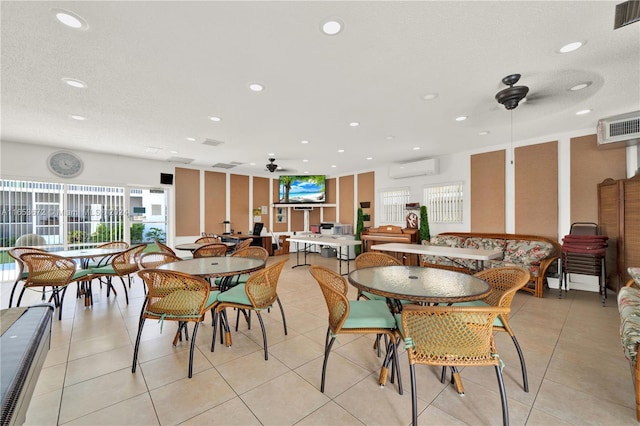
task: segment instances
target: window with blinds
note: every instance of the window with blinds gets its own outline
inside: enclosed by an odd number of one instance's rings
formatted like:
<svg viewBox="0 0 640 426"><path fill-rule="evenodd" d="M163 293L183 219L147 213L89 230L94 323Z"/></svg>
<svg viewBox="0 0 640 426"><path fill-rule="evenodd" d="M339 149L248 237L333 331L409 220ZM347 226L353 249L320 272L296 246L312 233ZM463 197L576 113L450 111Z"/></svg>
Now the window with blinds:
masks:
<svg viewBox="0 0 640 426"><path fill-rule="evenodd" d="M423 196L424 202L428 209L429 221L432 223L462 223L463 219L463 182L450 184L425 187Z"/></svg>
<svg viewBox="0 0 640 426"><path fill-rule="evenodd" d="M381 191L380 196L383 222L387 224L398 225L403 226L405 223L406 211L405 207L409 200L410 192L408 187L406 188L401 188Z"/></svg>

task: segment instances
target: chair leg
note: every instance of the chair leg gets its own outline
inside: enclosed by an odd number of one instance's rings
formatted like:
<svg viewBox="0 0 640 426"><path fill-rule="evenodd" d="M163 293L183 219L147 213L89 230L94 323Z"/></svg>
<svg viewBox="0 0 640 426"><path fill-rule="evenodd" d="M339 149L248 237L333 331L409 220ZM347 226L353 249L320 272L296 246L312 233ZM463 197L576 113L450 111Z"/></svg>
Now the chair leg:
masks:
<svg viewBox="0 0 640 426"><path fill-rule="evenodd" d="M62 314L63 303L64 297L66 293L68 286L64 286L62 290L62 294L60 296L60 291L59 287L56 287L56 293L58 294L59 300L59 320L61 320Z"/></svg>
<svg viewBox="0 0 640 426"><path fill-rule="evenodd" d="M501 368L498 364L495 368L499 386L502 405L503 423L504 426L509 426L509 420L507 400Z"/></svg>
<svg viewBox="0 0 640 426"><path fill-rule="evenodd" d="M327 332L327 339L325 343L325 349L321 381L321 387L320 391L324 393L325 384L326 370L328 359L331 349L335 341L335 337L331 337L330 336L330 329ZM330 341L329 338L330 337Z"/></svg>
<svg viewBox="0 0 640 426"><path fill-rule="evenodd" d="M24 293L26 289L26 287L23 287L19 295L16 306L19 307Z"/></svg>
<svg viewBox="0 0 640 426"><path fill-rule="evenodd" d="M193 331L192 335L192 339L190 349L189 362L189 366L188 377L192 379L193 361L193 357L196 339L196 334L198 329L199 323L200 322L195 322Z"/></svg>
<svg viewBox="0 0 640 426"><path fill-rule="evenodd" d="M412 426L418 426L417 417L417 396L416 381L415 368L415 364L410 364L411 391L412 393Z"/></svg>
<svg viewBox="0 0 640 426"><path fill-rule="evenodd" d="M126 285L123 277L121 276L119 277L122 283L124 289L126 302L127 306L129 303L128 296L127 285Z"/></svg>
<svg viewBox="0 0 640 426"><path fill-rule="evenodd" d="M287 327L285 315L282 304L278 296L276 300L279 306L283 322L284 330L284 334L286 335L288 334L287 329Z"/></svg>
<svg viewBox="0 0 640 426"><path fill-rule="evenodd" d="M215 346L217 327L216 321L218 320L218 316L214 309L211 310L213 322L213 333L211 347L211 352L214 352Z"/></svg>
<svg viewBox="0 0 640 426"><path fill-rule="evenodd" d="M268 354L267 339L266 332L263 321L261 315L258 311L256 311L256 315L258 318L261 328L263 339L264 350L265 360L268 360Z"/></svg>
<svg viewBox="0 0 640 426"><path fill-rule="evenodd" d="M401 374L399 364L397 347L400 341L399 338L397 342L398 343L390 342L391 347L392 345L393 355L393 362L395 367L395 371L397 376L398 382L398 390L400 395L403 395L403 391ZM392 373L392 377L393 379L393 375Z"/></svg>
<svg viewBox="0 0 640 426"><path fill-rule="evenodd" d="M145 318L141 312L141 318L140 316L138 331L134 348L134 351L132 367L132 373L135 373L136 371L138 355L139 345L140 343L143 326L144 326ZM144 306L142 307L143 311L144 311Z"/></svg>
<svg viewBox="0 0 640 426"><path fill-rule="evenodd" d="M15 291L19 282L21 281L19 277L18 278L14 283L13 287L12 288L10 296L9 305L8 307L11 309L14 296Z"/></svg>
<svg viewBox="0 0 640 426"><path fill-rule="evenodd" d="M529 393L528 379L525 361L521 348L517 339L515 335L511 335L512 340L517 350L520 361L523 379L523 383L524 391Z"/></svg>
<svg viewBox="0 0 640 426"><path fill-rule="evenodd" d="M446 366L443 366L442 369L440 382L443 384L445 383L446 379Z"/></svg>

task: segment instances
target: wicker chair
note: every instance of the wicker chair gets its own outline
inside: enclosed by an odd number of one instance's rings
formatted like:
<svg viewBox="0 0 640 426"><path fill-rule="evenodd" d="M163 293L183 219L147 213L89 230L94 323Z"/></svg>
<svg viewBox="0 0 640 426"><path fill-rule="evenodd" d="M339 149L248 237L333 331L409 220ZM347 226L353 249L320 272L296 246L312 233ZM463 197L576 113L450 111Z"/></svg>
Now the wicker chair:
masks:
<svg viewBox="0 0 640 426"><path fill-rule="evenodd" d="M95 247L97 248L104 249L112 248L125 250L129 248L129 244L124 241L116 241L101 244ZM105 256L100 258L94 258L87 264L87 268L94 268L107 265L113 257L113 255L109 256Z"/></svg>
<svg viewBox="0 0 640 426"><path fill-rule="evenodd" d="M28 277L29 271L28 267L25 263L20 257L21 255L26 253L33 252L46 253L46 250L36 248L32 247L15 247L8 251L9 256L15 260L18 269L16 279L14 283L11 291L9 303L8 307L11 308L12 306L14 294L18 284L20 281L24 281Z"/></svg>
<svg viewBox="0 0 640 426"><path fill-rule="evenodd" d="M112 277L118 276L122 282L125 293L126 302L128 305L128 296L127 285L125 284L124 277L127 277L129 288L131 285L131 275L139 270L138 258L146 247L146 244L141 244L132 247L120 253L112 258L110 266L108 265L92 269L94 277L106 277L108 285L107 290L107 297L112 289L117 296L117 294L112 284ZM91 287L89 286L89 291L91 291Z"/></svg>
<svg viewBox="0 0 640 426"><path fill-rule="evenodd" d="M455 303L454 306L489 306L510 308L513 298L518 290L525 286L530 279L530 272L523 268L514 266L512 267L503 267L484 270L475 274L475 276L488 282L492 288L491 293L481 300L469 302ZM520 361L523 380L523 387L525 392L529 392L527 371L524 357L521 348L514 332L509 323L509 313L498 315L493 326L493 331L500 331L508 333L512 340L516 348Z"/></svg>
<svg viewBox="0 0 640 426"><path fill-rule="evenodd" d="M179 330L191 322L195 323L191 339L188 373L188 378L192 377L193 356L198 326L204 319L204 315L216 303L217 291L211 292L209 285L204 279L187 274L177 272L165 271L154 269L147 269L137 272L147 287L147 295L141 311L132 364L132 373L136 372L138 353L143 328L146 318L163 321L179 321ZM175 345L177 339L173 339Z"/></svg>
<svg viewBox="0 0 640 426"><path fill-rule="evenodd" d="M464 391L456 367L481 366L494 366L498 381L502 404L503 424L508 425L508 409L499 356L497 356L492 326L498 315L506 315L510 308L496 307L447 306L428 306L406 305L401 315L403 333L409 361L412 393L412 425L417 426L417 400L415 364L421 364L446 367L452 367L454 383L460 394Z"/></svg>
<svg viewBox="0 0 640 426"><path fill-rule="evenodd" d="M268 354L267 339L263 321L261 316L260 311L267 309L277 300L277 286L280 274L284 265L289 259L284 259L252 274L249 278L245 285L239 285L232 288L219 294L218 299L219 304L215 307L214 324L217 316L220 322L220 329L224 325L225 335L225 343L227 347L231 346L231 337L229 324L226 318L225 309L229 307L238 309L251 310L255 311L257 315L261 326L263 341L265 360L268 360ZM211 350L213 353L215 346L216 332L214 328Z"/></svg>
<svg viewBox="0 0 640 426"><path fill-rule="evenodd" d="M253 238L248 238L237 243L232 252L233 253L237 252L246 248L250 246L253 241Z"/></svg>
<svg viewBox="0 0 640 426"><path fill-rule="evenodd" d="M357 256L355 260L355 265L356 269L380 266L387 266L402 265L401 261L394 257L385 253L372 251L368 252L365 252ZM383 297L358 289L357 299L363 298L370 300L387 300Z"/></svg>
<svg viewBox="0 0 640 426"><path fill-rule="evenodd" d="M155 240L155 244L158 248L161 253L167 253L172 255L177 256L174 250L170 248L170 247L163 243L158 240Z"/></svg>
<svg viewBox="0 0 640 426"><path fill-rule="evenodd" d="M395 343L397 335L396 321L385 302L378 300L349 301L347 297L348 285L344 277L330 269L321 266L313 265L310 268L310 273L318 283L325 299L327 305L329 317L329 324L326 335L323 366L320 391L324 393L327 362L332 347L338 334L383 334L388 336L390 342L387 346L387 354L384 361L379 380L380 385L385 385L389 362L393 360L394 368L397 373L399 391L402 395L402 387Z"/></svg>
<svg viewBox="0 0 640 426"><path fill-rule="evenodd" d="M200 247L193 252L193 258L210 257L217 257L226 256L227 250L227 245L220 243L212 243Z"/></svg>
<svg viewBox="0 0 640 426"><path fill-rule="evenodd" d="M215 236L204 236L195 240L195 243L220 243L221 241L221 239L219 237Z"/></svg>
<svg viewBox="0 0 640 426"><path fill-rule="evenodd" d="M141 254L138 260L139 265L141 269L151 269L163 264L182 260L181 258L173 254L168 253L164 252L147 252Z"/></svg>
<svg viewBox="0 0 640 426"><path fill-rule="evenodd" d="M45 252L37 252L33 251L24 253L19 257L26 265L29 272L19 296L16 306L20 306L23 295L26 289L38 289L42 291L42 300L45 300L46 287L51 287L52 291L50 299L54 301L55 306L59 308L59 320L61 320L63 299L69 283L86 279L90 276L92 270L76 270L77 265L73 260Z"/></svg>

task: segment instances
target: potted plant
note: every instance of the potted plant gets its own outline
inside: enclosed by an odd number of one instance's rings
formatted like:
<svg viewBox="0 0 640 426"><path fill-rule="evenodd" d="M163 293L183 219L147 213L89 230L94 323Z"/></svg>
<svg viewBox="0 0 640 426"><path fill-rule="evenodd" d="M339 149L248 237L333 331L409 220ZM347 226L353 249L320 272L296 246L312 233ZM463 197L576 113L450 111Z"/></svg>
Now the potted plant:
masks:
<svg viewBox="0 0 640 426"><path fill-rule="evenodd" d="M361 235L364 230L363 208L358 208L357 213L357 220L355 236L355 240L361 241ZM362 246L358 245L354 247L354 249L356 256L360 254L361 252L361 247Z"/></svg>
<svg viewBox="0 0 640 426"><path fill-rule="evenodd" d="M426 240L428 244L430 240L430 233L428 221L428 216L427 207L423 205L420 208L420 215L419 234L421 242Z"/></svg>

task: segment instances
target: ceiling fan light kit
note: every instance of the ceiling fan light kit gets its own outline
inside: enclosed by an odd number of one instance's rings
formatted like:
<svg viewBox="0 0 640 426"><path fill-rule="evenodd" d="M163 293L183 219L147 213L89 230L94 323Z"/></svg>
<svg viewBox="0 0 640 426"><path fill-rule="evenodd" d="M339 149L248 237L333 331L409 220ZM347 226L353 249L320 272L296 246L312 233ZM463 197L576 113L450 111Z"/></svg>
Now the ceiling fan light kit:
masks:
<svg viewBox="0 0 640 426"><path fill-rule="evenodd" d="M508 87L502 90L495 95L495 99L501 104L504 105L507 110L511 110L516 108L521 100L524 99L529 91L529 88L525 86L514 86L519 80L521 76L520 74L513 74L502 78L502 83L510 87Z"/></svg>
<svg viewBox="0 0 640 426"><path fill-rule="evenodd" d="M266 165L267 170L272 173L276 171L278 167L278 165L273 162L275 162L275 158L269 158L269 163L267 164Z"/></svg>

